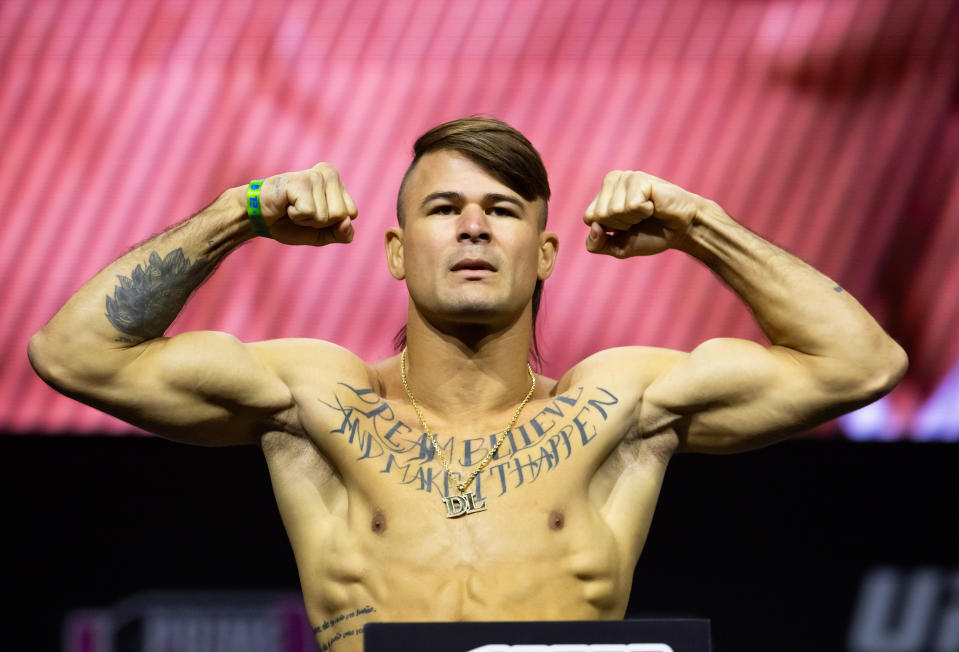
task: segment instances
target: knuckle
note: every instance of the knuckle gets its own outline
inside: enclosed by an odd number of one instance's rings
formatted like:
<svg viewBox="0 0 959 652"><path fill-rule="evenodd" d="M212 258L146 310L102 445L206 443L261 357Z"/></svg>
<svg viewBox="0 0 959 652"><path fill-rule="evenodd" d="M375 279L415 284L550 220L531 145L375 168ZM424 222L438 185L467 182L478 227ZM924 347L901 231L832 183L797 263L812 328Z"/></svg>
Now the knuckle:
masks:
<svg viewBox="0 0 959 652"><path fill-rule="evenodd" d="M315 168L324 179L328 181L339 180L339 175L337 169L332 165L325 162L320 162Z"/></svg>

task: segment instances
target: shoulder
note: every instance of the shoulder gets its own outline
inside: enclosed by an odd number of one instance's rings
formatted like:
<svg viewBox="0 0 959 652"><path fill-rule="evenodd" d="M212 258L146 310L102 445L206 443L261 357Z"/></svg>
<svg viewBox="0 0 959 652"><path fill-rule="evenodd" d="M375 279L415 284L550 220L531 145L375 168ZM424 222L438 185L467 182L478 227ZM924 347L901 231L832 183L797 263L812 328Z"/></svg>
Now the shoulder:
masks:
<svg viewBox="0 0 959 652"><path fill-rule="evenodd" d="M605 384L628 388L640 394L658 377L670 369L688 353L676 350L656 347L635 346L613 348L600 351L589 356L568 370L556 384L555 393L560 394L577 385Z"/></svg>
<svg viewBox="0 0 959 652"><path fill-rule="evenodd" d="M379 384L376 371L361 358L347 349L327 341L305 338L286 338L253 342L248 345L257 357L284 381L291 386L305 384L315 385L327 382L348 382L376 388Z"/></svg>
<svg viewBox="0 0 959 652"><path fill-rule="evenodd" d="M654 437L655 433L647 427L648 418L647 393L652 384L664 375L688 354L681 351L654 347L631 346L608 349L592 354L567 371L556 384L554 394L558 400L574 398L592 412L595 425L602 424L602 431L608 435L609 451L620 446L625 457L620 460L637 460L643 451L653 454L658 463L667 463L676 448L676 437Z"/></svg>

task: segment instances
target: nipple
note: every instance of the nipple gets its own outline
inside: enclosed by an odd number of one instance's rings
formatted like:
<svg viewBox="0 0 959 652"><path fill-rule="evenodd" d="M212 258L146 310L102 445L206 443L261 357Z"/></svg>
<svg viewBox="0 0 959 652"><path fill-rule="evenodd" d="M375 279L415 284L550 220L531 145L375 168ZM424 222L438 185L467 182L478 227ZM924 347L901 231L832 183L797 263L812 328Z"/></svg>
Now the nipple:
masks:
<svg viewBox="0 0 959 652"><path fill-rule="evenodd" d="M548 525L551 530L557 531L563 528L565 519L564 514L560 511L554 510L550 512L548 519Z"/></svg>
<svg viewBox="0 0 959 652"><path fill-rule="evenodd" d="M380 510L376 510L373 515L371 523L371 530L377 534L383 534L387 528L387 524L385 514Z"/></svg>

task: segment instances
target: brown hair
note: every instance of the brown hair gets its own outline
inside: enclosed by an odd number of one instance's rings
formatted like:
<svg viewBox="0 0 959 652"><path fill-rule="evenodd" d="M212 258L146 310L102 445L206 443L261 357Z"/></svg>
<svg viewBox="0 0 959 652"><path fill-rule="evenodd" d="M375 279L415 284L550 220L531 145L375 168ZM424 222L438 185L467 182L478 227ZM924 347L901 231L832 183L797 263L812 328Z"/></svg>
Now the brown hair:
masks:
<svg viewBox="0 0 959 652"><path fill-rule="evenodd" d="M473 116L443 123L429 130L417 139L413 148L414 157L403 178L397 197L397 218L401 227L405 221L402 204L405 187L412 172L421 158L428 153L443 150L454 151L468 158L496 179L529 201L541 198L545 201L539 224L541 230L545 228L547 219L547 204L551 194L546 169L538 152L526 137L516 129L497 119L479 116ZM538 367L543 363L536 336L536 322L542 296L543 280L537 280L532 297L533 335L530 352L533 365ZM393 339L397 351L406 345L406 329L404 325Z"/></svg>

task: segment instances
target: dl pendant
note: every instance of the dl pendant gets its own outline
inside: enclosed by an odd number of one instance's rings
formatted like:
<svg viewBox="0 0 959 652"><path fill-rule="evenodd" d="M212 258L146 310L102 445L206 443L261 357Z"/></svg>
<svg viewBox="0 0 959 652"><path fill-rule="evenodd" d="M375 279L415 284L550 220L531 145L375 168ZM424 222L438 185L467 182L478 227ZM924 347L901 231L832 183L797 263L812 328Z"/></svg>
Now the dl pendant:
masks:
<svg viewBox="0 0 959 652"><path fill-rule="evenodd" d="M487 510L485 500L478 502L473 492L468 492L464 494L444 497L443 500L446 505L448 511L447 518L455 518L464 515Z"/></svg>

